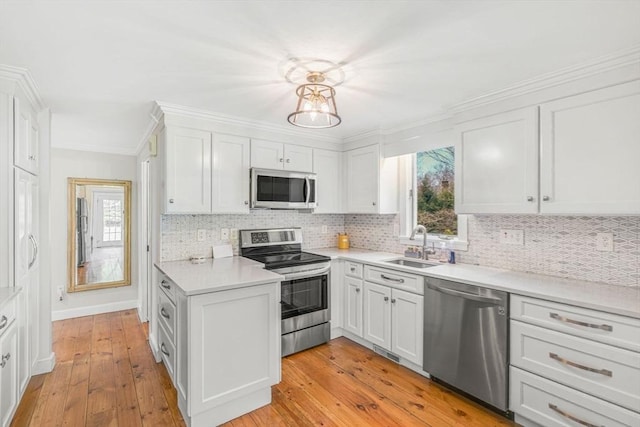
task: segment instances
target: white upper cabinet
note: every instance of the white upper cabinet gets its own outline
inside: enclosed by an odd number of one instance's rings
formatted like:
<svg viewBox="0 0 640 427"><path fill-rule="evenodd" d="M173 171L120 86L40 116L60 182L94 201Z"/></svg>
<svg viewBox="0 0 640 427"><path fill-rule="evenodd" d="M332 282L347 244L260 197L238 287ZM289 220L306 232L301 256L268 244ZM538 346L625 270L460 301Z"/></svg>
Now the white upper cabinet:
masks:
<svg viewBox="0 0 640 427"><path fill-rule="evenodd" d="M342 153L334 151L319 149L313 149L313 171L317 176L317 186L316 190L317 194L317 206L313 213L342 213L343 179L343 170Z"/></svg>
<svg viewBox="0 0 640 427"><path fill-rule="evenodd" d="M166 213L203 213L249 213L250 145L250 138L212 133L207 131L170 126L166 130L165 163L166 167L165 202Z"/></svg>
<svg viewBox="0 0 640 427"><path fill-rule="evenodd" d="M398 163L397 158L381 158L378 144L346 151L347 197L347 213L376 213L381 214L398 212Z"/></svg>
<svg viewBox="0 0 640 427"><path fill-rule="evenodd" d="M640 80L557 100L540 106L541 175L540 184L540 212L545 213L572 214L639 214L640 208Z"/></svg>
<svg viewBox="0 0 640 427"><path fill-rule="evenodd" d="M39 171L39 131L37 119L35 114L31 109L28 103L22 101L18 98L14 98L14 127L15 131L14 138L14 164L18 167L31 173L37 175Z"/></svg>
<svg viewBox="0 0 640 427"><path fill-rule="evenodd" d="M538 111L537 106L491 116L459 124L456 128L455 159L456 163L455 174L455 207L457 213L536 213L538 209Z"/></svg>
<svg viewBox="0 0 640 427"><path fill-rule="evenodd" d="M206 131L176 127L166 127L165 173L165 213L211 213L211 206L212 188L211 184L212 174L211 164L212 134Z"/></svg>
<svg viewBox="0 0 640 427"><path fill-rule="evenodd" d="M250 138L229 135L213 134L213 171L212 184L213 188L212 199L212 213L249 213L250 181Z"/></svg>
<svg viewBox="0 0 640 427"><path fill-rule="evenodd" d="M280 169L304 172L312 172L313 168L313 148L262 140L255 139L251 141L251 167L270 169Z"/></svg>

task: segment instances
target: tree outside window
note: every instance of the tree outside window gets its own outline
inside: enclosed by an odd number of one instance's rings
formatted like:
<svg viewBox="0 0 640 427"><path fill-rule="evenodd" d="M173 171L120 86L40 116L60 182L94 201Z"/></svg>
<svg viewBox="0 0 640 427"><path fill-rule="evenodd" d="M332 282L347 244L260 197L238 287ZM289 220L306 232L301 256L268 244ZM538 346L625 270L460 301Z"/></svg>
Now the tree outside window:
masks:
<svg viewBox="0 0 640 427"><path fill-rule="evenodd" d="M457 235L457 216L454 209L454 147L446 147L417 153L416 160L417 223L425 226L428 233L451 235Z"/></svg>

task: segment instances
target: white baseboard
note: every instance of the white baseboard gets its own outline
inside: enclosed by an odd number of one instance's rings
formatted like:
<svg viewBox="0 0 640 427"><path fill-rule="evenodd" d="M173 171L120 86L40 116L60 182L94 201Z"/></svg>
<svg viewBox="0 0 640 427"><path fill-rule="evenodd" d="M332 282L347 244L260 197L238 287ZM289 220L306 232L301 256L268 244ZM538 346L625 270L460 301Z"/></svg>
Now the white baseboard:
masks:
<svg viewBox="0 0 640 427"><path fill-rule="evenodd" d="M87 316L106 313L130 309L138 309L138 300L129 300L127 301L122 301L104 304L62 310L54 311L52 313L52 321L62 320L72 318Z"/></svg>
<svg viewBox="0 0 640 427"><path fill-rule="evenodd" d="M51 372L54 367L56 362L56 358L55 353L52 352L49 356L43 359L38 359L32 367L31 375L37 375Z"/></svg>

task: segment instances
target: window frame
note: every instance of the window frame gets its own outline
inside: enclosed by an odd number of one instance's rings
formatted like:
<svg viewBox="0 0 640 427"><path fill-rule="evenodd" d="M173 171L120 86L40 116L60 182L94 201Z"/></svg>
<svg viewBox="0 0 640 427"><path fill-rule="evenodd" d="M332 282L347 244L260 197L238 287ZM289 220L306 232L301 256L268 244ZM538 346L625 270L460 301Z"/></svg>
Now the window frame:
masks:
<svg viewBox="0 0 640 427"><path fill-rule="evenodd" d="M416 163L417 159L417 153L412 153L400 157L399 179L400 189L399 199L400 203L399 215L400 219L400 230L399 243L403 245L423 245L424 239L423 235L417 236L412 241L409 237L412 231L417 226L417 199L415 196L417 193L417 167ZM451 249L464 251L468 251L468 215L458 214L458 234L452 239L442 239L436 234L427 234L427 243L434 243L437 248L441 242L449 242ZM423 151L441 148L442 147L431 147Z"/></svg>

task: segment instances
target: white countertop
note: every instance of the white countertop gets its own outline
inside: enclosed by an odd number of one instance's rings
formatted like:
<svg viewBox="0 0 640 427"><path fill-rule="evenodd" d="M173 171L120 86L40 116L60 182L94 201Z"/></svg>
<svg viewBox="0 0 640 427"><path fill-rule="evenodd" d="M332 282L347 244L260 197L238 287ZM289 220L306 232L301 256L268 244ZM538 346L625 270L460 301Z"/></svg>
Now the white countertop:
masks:
<svg viewBox="0 0 640 427"><path fill-rule="evenodd" d="M554 301L636 318L640 318L640 287L626 287L533 274L465 264L444 264L424 269L389 264L383 261L403 257L398 254L371 251L360 249L348 249L327 248L307 250L308 251L326 256L381 266L391 269L419 274L425 276L457 281L504 291L511 293Z"/></svg>
<svg viewBox="0 0 640 427"><path fill-rule="evenodd" d="M226 258L208 259L200 263L194 263L190 261L175 261L156 263L156 267L165 274L188 296L245 287L267 283L278 282L282 281L282 276L264 269L262 264L243 257L234 256Z"/></svg>

